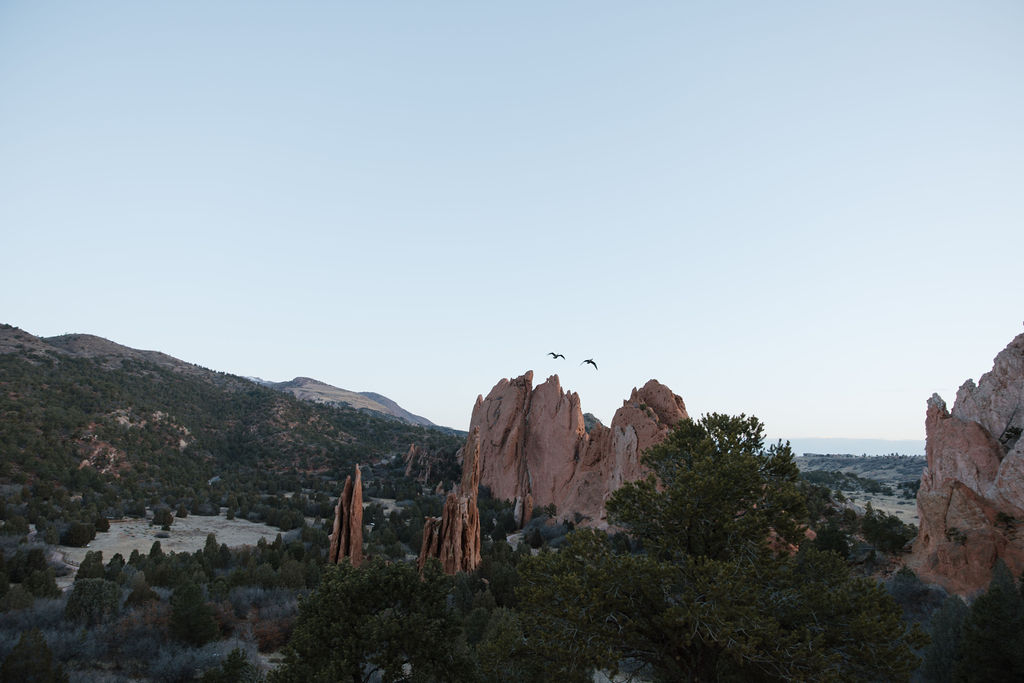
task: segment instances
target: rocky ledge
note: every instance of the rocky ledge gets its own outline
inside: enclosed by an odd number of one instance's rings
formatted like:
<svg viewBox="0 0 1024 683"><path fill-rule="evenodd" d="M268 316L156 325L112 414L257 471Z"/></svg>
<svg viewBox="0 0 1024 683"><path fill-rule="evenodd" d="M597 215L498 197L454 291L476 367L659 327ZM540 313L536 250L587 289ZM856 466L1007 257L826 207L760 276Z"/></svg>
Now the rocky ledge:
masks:
<svg viewBox="0 0 1024 683"><path fill-rule="evenodd" d="M920 529L909 565L923 578L941 584L950 591L968 596L987 587L995 561L1001 558L1015 576L1024 571L1024 440L1020 439L1024 423L1024 334L1017 336L994 360L994 367L976 383L969 379L959 389L951 411L937 394L928 399L926 421L926 465L917 499Z"/></svg>

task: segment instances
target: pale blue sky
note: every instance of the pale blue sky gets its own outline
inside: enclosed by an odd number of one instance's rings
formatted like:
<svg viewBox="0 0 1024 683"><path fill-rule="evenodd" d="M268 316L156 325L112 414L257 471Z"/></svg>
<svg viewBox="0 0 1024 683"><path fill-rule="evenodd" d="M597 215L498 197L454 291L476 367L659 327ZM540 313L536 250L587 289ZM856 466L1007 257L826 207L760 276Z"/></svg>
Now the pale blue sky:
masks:
<svg viewBox="0 0 1024 683"><path fill-rule="evenodd" d="M936 390L951 403L958 384L987 370L1024 321L1024 4L1017 2L404 2L0 2L0 320L42 336L84 331L228 372L282 381L303 374L349 389L376 391L441 424L465 429L474 400L499 379L534 369L538 382L554 372L605 422L634 386L656 377L682 396L694 415L710 411L757 414L773 436L923 439L925 400ZM601 369L577 365L592 356Z"/></svg>

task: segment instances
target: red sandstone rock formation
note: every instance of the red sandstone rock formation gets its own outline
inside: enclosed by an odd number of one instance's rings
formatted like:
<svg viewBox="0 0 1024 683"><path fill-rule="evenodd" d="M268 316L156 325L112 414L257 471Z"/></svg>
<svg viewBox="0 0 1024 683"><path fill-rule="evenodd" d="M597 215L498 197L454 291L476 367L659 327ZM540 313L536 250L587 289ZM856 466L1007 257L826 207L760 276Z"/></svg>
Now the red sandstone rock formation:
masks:
<svg viewBox="0 0 1024 683"><path fill-rule="evenodd" d="M910 564L922 578L939 583L957 594L968 595L987 587L995 561L1001 557L1015 576L1024 570L1024 526L1024 494L1024 441L1019 438L1024 427L1024 334L1018 336L995 358L993 370L982 376L977 385L970 379L959 388L952 412L937 394L929 398L926 418L927 462L917 499L920 527Z"/></svg>
<svg viewBox="0 0 1024 683"><path fill-rule="evenodd" d="M477 498L480 481L480 452L479 429L472 429L462 452L463 468L462 480L456 490L448 495L440 518L428 517L424 522L423 539L418 564L421 571L430 557L439 558L444 571L451 575L459 571L470 572L480 564L481 532Z"/></svg>
<svg viewBox="0 0 1024 683"><path fill-rule="evenodd" d="M675 424L688 417L683 400L655 380L651 380L639 390L634 388L631 395L616 412L609 427L597 426L588 434L585 430L579 395L562 391L557 375L532 389L533 372L528 372L519 378L500 380L486 398L478 397L471 419L470 430L479 430L480 483L488 487L495 498L515 501L516 519L521 526L529 520L532 508L554 504L559 517L569 519L581 514L585 523L600 527L607 526L604 505L611 493L623 483L641 478L643 471L639 457L644 450L661 441Z"/></svg>
<svg viewBox="0 0 1024 683"><path fill-rule="evenodd" d="M361 473L358 465L356 465L354 482L351 475L347 477L342 494L335 509L335 518L330 541L328 561L333 564L338 564L347 558L353 566L358 567L362 563L363 557L362 547L363 515Z"/></svg>
<svg viewBox="0 0 1024 683"><path fill-rule="evenodd" d="M406 464L405 476L410 478L415 472L415 480L421 483L426 484L429 480L433 465L433 461L428 455L426 451L415 444L411 444L407 454L403 457Z"/></svg>

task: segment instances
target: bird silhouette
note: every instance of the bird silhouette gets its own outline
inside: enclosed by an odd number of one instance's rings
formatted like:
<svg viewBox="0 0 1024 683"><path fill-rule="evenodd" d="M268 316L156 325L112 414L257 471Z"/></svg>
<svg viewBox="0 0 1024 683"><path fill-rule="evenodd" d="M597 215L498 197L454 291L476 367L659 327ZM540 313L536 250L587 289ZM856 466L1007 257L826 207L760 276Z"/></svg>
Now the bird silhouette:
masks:
<svg viewBox="0 0 1024 683"><path fill-rule="evenodd" d="M553 353L555 352L550 352L547 354L551 356L554 358L560 358L564 359L565 358L563 354Z"/></svg>
<svg viewBox="0 0 1024 683"><path fill-rule="evenodd" d="M587 359L580 363L582 364L590 364L594 366L595 370L599 368L593 359Z"/></svg>

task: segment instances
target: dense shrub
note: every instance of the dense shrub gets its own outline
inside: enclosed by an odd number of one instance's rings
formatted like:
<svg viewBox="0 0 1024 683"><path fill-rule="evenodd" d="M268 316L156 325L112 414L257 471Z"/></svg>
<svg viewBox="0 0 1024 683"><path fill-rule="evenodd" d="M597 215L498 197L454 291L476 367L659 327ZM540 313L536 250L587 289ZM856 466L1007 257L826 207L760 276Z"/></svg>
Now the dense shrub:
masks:
<svg viewBox="0 0 1024 683"><path fill-rule="evenodd" d="M94 524L90 523L77 522L73 522L64 533L61 539L62 544L74 547L84 547L95 538L96 530Z"/></svg>
<svg viewBox="0 0 1024 683"><path fill-rule="evenodd" d="M52 654L41 632L37 628L24 633L16 646L5 659L0 670L0 680L4 683L24 683L30 681L34 683L54 683L67 682L67 677L62 668L54 664Z"/></svg>
<svg viewBox="0 0 1024 683"><path fill-rule="evenodd" d="M101 551L89 551L86 554L76 573L75 578L76 582L85 579L97 579L104 578L105 570Z"/></svg>
<svg viewBox="0 0 1024 683"><path fill-rule="evenodd" d="M864 536L868 541L884 552L891 553L901 552L906 544L917 534L917 529L912 525L903 523L897 516L880 511L875 511L869 502L860 525Z"/></svg>
<svg viewBox="0 0 1024 683"><path fill-rule="evenodd" d="M56 598L61 595L61 591L57 586L55 580L55 573L53 569L48 567L44 570L35 570L27 577L23 585L33 596L40 598Z"/></svg>
<svg viewBox="0 0 1024 683"><path fill-rule="evenodd" d="M71 620L81 622L90 626L103 622L106 618L117 614L119 606L120 590L116 583L100 578L84 578L76 581L67 601L65 612L66 617Z"/></svg>
<svg viewBox="0 0 1024 683"><path fill-rule="evenodd" d="M197 646L203 645L218 637L218 626L214 618L213 609L205 602L201 587L191 582L180 586L175 590L171 600L171 606L170 633L176 638L186 643Z"/></svg>

